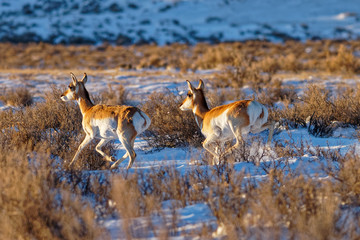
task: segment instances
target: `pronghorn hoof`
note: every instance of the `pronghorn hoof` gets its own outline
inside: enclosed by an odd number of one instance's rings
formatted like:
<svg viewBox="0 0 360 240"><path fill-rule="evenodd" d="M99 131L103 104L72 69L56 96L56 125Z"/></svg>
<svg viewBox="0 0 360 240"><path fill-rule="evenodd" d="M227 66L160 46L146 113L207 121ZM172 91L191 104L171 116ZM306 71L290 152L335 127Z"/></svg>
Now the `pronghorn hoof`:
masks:
<svg viewBox="0 0 360 240"><path fill-rule="evenodd" d="M109 157L108 161L113 162L117 161L116 160L115 158L111 156L112 157Z"/></svg>
<svg viewBox="0 0 360 240"><path fill-rule="evenodd" d="M117 160L115 158L111 156L112 157L108 156L105 156L104 159L108 162L114 162Z"/></svg>
<svg viewBox="0 0 360 240"><path fill-rule="evenodd" d="M111 165L110 169L113 170L113 169L117 168L118 164L119 166L119 161L116 161L115 163Z"/></svg>
<svg viewBox="0 0 360 240"><path fill-rule="evenodd" d="M218 157L214 157L212 160L211 165L219 165L220 161L220 158Z"/></svg>

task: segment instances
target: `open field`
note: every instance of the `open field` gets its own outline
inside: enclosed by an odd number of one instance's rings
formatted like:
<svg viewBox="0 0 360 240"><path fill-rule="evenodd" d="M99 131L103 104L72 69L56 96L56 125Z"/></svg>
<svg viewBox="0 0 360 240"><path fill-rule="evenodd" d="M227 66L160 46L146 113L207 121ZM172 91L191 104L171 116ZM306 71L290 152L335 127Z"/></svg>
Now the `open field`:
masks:
<svg viewBox="0 0 360 240"><path fill-rule="evenodd" d="M6 239L201 239L360 239L360 147L359 143L360 109L360 41L322 41L302 42L291 41L280 44L252 40L244 43L200 44L192 46L177 44L165 46L148 45L123 47L104 44L99 46L68 46L44 44L0 44L0 158L1 196L0 237ZM95 103L137 105L152 118L152 125L134 144L138 156L132 168L126 171L127 159L115 170L110 170L92 144L84 150L74 168L69 168L68 163L85 135L81 127L81 114L76 103L62 102L59 96L70 82L70 71L79 77L86 71L88 75L87 89ZM241 99L257 99L269 108L271 118L278 123L270 150L265 147L267 132L248 135L244 144L226 161L216 166L208 165L211 158L201 147L203 138L191 113L180 111L178 107L187 92L186 78L197 85L199 79L204 79L209 106L215 106ZM125 151L118 140L107 144L104 151L119 159Z"/></svg>

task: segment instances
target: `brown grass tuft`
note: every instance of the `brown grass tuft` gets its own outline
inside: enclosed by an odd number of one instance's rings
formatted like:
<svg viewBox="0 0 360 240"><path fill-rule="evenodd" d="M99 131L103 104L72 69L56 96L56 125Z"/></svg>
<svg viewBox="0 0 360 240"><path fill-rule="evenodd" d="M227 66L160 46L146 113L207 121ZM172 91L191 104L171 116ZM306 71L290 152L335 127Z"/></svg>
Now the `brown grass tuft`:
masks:
<svg viewBox="0 0 360 240"><path fill-rule="evenodd" d="M152 122L148 130L147 139L149 146L153 149L160 149L166 147L178 147L190 145L195 146L201 146L203 138L198 127L193 119L193 115L189 112L182 112L179 108L182 99L170 92L166 94L162 93L154 93L149 96L149 100L141 107L143 111L149 114Z"/></svg>
<svg viewBox="0 0 360 240"><path fill-rule="evenodd" d="M11 90L3 89L3 90L0 94L0 100L4 102L7 105L18 107L22 107L29 106L33 103L33 97L29 90L25 87L21 87L16 89Z"/></svg>
<svg viewBox="0 0 360 240"><path fill-rule="evenodd" d="M89 239L108 238L103 229L94 221L95 213L89 203L73 192L69 186L61 182L53 168L53 164L49 159L49 155L39 153L35 154L31 154L26 151L18 149L16 152L10 151L2 151L0 158L0 175L2 180L0 184L2 191L0 198L1 206L1 214L0 223L2 227L0 231L0 238L5 239Z"/></svg>
<svg viewBox="0 0 360 240"><path fill-rule="evenodd" d="M51 92L47 93L45 97L45 102L38 103L33 106L14 111L5 111L0 113L1 118L0 127L4 130L0 132L0 138L1 148L4 148L15 151L19 148L26 146L27 149L32 151L40 148L44 149L54 156L58 156L65 160L70 160L83 139L84 135L81 124L82 116L78 107L75 103L65 103L60 100L61 90L53 88ZM80 155L79 164L88 169L93 169L100 168L104 162L99 154L86 150ZM112 151L111 143L106 151Z"/></svg>
<svg viewBox="0 0 360 240"><path fill-rule="evenodd" d="M327 53L326 64L326 68L329 72L334 73L354 74L360 72L360 60L355 57L350 49L349 49L344 45L340 45L338 50L336 56L331 55L328 51Z"/></svg>
<svg viewBox="0 0 360 240"><path fill-rule="evenodd" d="M127 104L129 92L127 91L123 85L121 85L117 86L116 90L113 90L111 86L112 85L108 85L108 91L105 91L101 93L100 97L100 101L102 104L115 105L123 105Z"/></svg>

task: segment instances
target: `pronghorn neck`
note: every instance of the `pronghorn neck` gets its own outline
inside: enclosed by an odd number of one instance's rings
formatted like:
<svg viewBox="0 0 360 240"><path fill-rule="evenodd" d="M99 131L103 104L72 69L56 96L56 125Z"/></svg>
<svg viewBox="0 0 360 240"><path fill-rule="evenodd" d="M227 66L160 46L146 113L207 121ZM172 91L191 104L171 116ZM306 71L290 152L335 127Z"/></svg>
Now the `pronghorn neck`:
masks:
<svg viewBox="0 0 360 240"><path fill-rule="evenodd" d="M79 105L81 113L83 114L89 109L94 106L94 105L91 100L87 91L84 86L84 88L80 90L79 95L78 93L77 101Z"/></svg>
<svg viewBox="0 0 360 240"><path fill-rule="evenodd" d="M209 110L206 100L204 96L201 96L199 99L195 98L193 110L194 115L196 122L200 129L202 129L202 125L205 115Z"/></svg>

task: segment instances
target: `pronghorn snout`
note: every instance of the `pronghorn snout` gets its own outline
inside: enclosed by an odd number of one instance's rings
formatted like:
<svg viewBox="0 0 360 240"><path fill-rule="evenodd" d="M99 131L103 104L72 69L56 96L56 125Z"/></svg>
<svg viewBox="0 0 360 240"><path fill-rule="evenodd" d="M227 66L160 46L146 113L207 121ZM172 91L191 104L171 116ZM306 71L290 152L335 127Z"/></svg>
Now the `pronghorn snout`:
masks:
<svg viewBox="0 0 360 240"><path fill-rule="evenodd" d="M63 100L65 100L64 97L65 99L65 94L63 92L60 96L61 100L65 101Z"/></svg>
<svg viewBox="0 0 360 240"><path fill-rule="evenodd" d="M183 108L183 104L182 102L179 106L179 108L181 111L185 111L184 106Z"/></svg>
<svg viewBox="0 0 360 240"><path fill-rule="evenodd" d="M60 97L63 102L64 100L64 102L69 100L68 96L67 96L66 92L62 94L61 95Z"/></svg>
<svg viewBox="0 0 360 240"><path fill-rule="evenodd" d="M192 110L192 99L188 99L190 98L188 97L180 104L179 108L181 108L179 109L183 111Z"/></svg>

